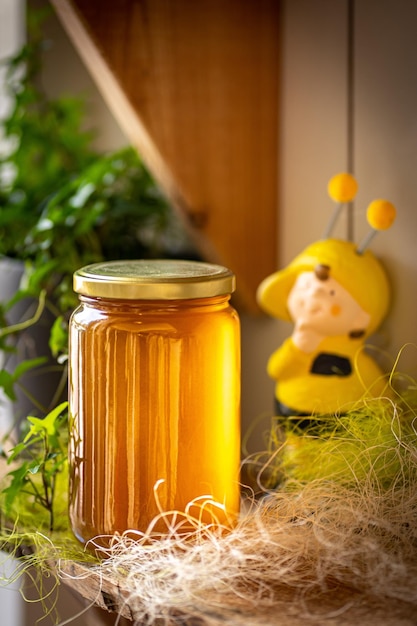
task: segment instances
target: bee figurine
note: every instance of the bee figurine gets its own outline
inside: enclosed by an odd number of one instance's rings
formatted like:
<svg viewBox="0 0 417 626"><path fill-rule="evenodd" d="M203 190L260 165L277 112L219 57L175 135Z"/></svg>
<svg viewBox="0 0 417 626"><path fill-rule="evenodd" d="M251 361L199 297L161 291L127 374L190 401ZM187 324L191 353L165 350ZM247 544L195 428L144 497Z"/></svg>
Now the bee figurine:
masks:
<svg viewBox="0 0 417 626"><path fill-rule="evenodd" d="M357 182L351 174L341 173L331 178L328 189L330 197L340 203L324 238L308 246L284 269L265 278L259 286L257 296L260 307L273 317L294 322L293 334L268 358L267 373L276 381L275 396L276 414L291 422L291 426L304 429L312 425L314 416L339 413L348 409L367 393L375 397L380 395L385 383L379 366L365 351L364 340L376 330L386 315L390 300L390 285L383 266L367 247L376 232L390 227L395 218L396 208L387 200L375 200L368 206L367 217L372 230L362 245L356 246L353 242L332 238L328 236L344 203L352 201L357 192Z"/></svg>

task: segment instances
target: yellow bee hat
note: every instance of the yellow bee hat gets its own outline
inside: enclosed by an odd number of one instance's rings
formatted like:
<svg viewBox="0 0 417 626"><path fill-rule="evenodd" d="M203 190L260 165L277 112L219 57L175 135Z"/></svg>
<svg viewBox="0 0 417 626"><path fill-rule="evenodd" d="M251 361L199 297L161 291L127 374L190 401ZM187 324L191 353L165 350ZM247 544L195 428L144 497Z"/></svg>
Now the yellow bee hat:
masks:
<svg viewBox="0 0 417 626"><path fill-rule="evenodd" d="M293 260L285 269L276 272L264 279L259 286L257 292L258 303L263 310L272 316L285 320L291 321L287 306L288 296L299 274L306 271L312 271L318 265L327 265L330 269L330 275L344 287L370 316L370 322L366 331L369 335L378 327L387 312L390 299L390 290L388 278L382 266L369 249L360 255L357 250L357 246L352 242L335 239L328 239L315 242L310 245Z"/></svg>

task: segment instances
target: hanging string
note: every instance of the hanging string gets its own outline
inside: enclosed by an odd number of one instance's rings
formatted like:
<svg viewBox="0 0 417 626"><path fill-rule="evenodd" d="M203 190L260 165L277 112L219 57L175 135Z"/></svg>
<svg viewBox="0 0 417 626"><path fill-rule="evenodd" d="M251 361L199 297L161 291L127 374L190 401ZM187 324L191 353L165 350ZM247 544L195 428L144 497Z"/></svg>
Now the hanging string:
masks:
<svg viewBox="0 0 417 626"><path fill-rule="evenodd" d="M355 11L355 0L347 0L347 171L354 174L354 81L355 75L354 50L355 46L354 33ZM353 205L351 201L347 207L347 240L354 241Z"/></svg>

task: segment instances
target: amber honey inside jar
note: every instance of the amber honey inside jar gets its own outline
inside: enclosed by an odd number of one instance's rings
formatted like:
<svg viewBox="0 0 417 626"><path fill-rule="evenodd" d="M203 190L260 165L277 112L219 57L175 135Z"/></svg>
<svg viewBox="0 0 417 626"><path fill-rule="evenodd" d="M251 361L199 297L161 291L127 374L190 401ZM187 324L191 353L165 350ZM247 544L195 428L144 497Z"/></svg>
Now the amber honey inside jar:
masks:
<svg viewBox="0 0 417 626"><path fill-rule="evenodd" d="M70 325L70 374L69 381L70 425L70 517L73 530L79 541L86 542L97 536L124 532L131 529L145 532L162 511L185 511L209 525L215 516L221 523L232 524L239 512L240 412L240 342L239 319L229 300L235 284L233 273L220 266L198 262L161 260L101 263L83 268L74 275L74 290L79 293L80 305L73 313ZM162 517L154 529L163 532L168 529ZM211 499L221 506L210 506Z"/></svg>

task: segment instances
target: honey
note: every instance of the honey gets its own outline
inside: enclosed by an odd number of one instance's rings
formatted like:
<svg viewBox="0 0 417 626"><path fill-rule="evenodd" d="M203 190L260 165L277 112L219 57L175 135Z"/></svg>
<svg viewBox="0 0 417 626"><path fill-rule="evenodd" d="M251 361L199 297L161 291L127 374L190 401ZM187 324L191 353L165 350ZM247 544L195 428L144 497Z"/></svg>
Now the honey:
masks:
<svg viewBox="0 0 417 626"><path fill-rule="evenodd" d="M70 440L69 456L70 470L69 510L73 532L80 541L86 542L97 536L136 530L145 532L152 522L162 533L167 522L154 523L161 511L187 511L209 525L214 515L223 523L233 523L239 512L240 410L240 335L238 315L229 302L235 283L233 274L220 266L198 262L161 260L101 263L83 268L74 275L74 289L79 293L80 304L70 319L70 374L69 378ZM210 506L213 500L221 506Z"/></svg>

